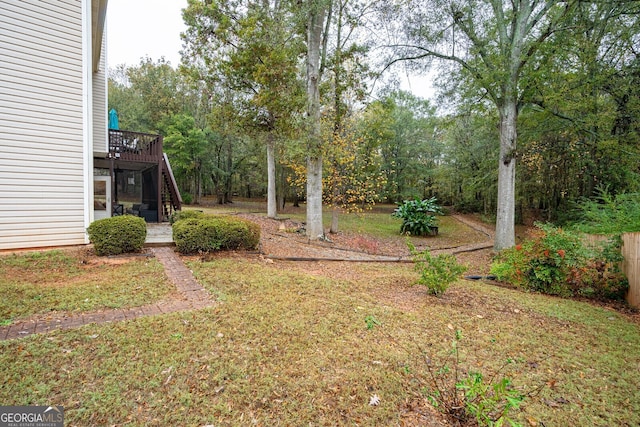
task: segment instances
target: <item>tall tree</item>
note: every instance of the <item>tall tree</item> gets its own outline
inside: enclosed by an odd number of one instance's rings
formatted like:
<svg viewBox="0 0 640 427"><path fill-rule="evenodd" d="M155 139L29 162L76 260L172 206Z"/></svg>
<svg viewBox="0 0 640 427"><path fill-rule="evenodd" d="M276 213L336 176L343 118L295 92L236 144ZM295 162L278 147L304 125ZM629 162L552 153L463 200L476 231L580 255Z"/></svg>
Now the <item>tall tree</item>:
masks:
<svg viewBox="0 0 640 427"><path fill-rule="evenodd" d="M495 114L485 114L475 111L466 111L462 110L439 120L440 137L444 146L437 170L434 174L434 186L437 192L439 200L444 204L454 206L457 210L465 212L480 212L490 217L495 212L497 172L493 159L497 157L499 149L495 143L498 131L494 124L496 120Z"/></svg>
<svg viewBox="0 0 640 427"><path fill-rule="evenodd" d="M235 93L233 97L237 111L237 125L265 135L268 169L268 217L276 217L275 145L282 136L290 134L303 103L302 88L298 78L298 56L303 52L303 42L296 32L294 16L290 2L275 0L218 1L190 0L183 14L188 29L184 35L185 47L183 59L190 74L200 81L205 81L209 85L220 85Z"/></svg>
<svg viewBox="0 0 640 427"><path fill-rule="evenodd" d="M441 59L457 65L462 73L477 85L480 95L489 99L497 109L499 117L499 138L500 152L498 166L498 192L495 249L500 250L515 245L515 176L517 152L517 118L522 99L522 93L519 83L528 66L532 65L541 47L550 36L557 31L578 0L560 2L541 0L432 0L427 2L410 0L408 4L411 11L404 22L406 41L395 44L400 60Z"/></svg>
<svg viewBox="0 0 640 427"><path fill-rule="evenodd" d="M329 131L324 133L331 137L324 140L323 157L327 162L322 167L329 170L324 174L324 198L332 207L331 233L337 232L340 206L349 211L357 204L346 201L343 193L349 185L345 186L344 175L351 166L345 164L339 153L345 154L355 148L360 151L360 139L355 137L352 127L353 116L366 97L367 88L366 81L372 76L367 59L369 48L362 34L366 31L367 18L377 1L349 0L332 0L325 28L330 30L324 37L321 65L322 83L320 89L321 102L323 106L323 126L329 126ZM373 202L374 198L366 197L367 201L360 205L366 205ZM367 191L362 186L358 191L362 197Z"/></svg>
<svg viewBox="0 0 640 427"><path fill-rule="evenodd" d="M159 132L162 121L166 118L184 111L185 107L184 102L189 100L179 72L170 65L170 63L161 58L155 62L148 57L141 60L139 65L128 69L128 77L132 87L144 106L144 113L141 118L139 131Z"/></svg>
<svg viewBox="0 0 640 427"><path fill-rule="evenodd" d="M320 101L321 57L323 45L323 38L328 36L325 26L328 21L327 15L331 8L331 1L323 0L306 0L307 36L306 68L307 114L307 185L306 235L309 239L316 240L324 236L322 213L322 179L323 171L321 117Z"/></svg>
<svg viewBox="0 0 640 427"><path fill-rule="evenodd" d="M326 162L323 184L324 188L324 199L332 209L330 233L338 233L338 215L341 210L348 213L360 212L364 209L370 209L377 201L381 200L386 181L385 175L381 169L381 156L378 150L369 150L365 138L359 135L355 126L355 121L352 117L348 122L342 124L340 132L325 132L327 136L323 151Z"/></svg>

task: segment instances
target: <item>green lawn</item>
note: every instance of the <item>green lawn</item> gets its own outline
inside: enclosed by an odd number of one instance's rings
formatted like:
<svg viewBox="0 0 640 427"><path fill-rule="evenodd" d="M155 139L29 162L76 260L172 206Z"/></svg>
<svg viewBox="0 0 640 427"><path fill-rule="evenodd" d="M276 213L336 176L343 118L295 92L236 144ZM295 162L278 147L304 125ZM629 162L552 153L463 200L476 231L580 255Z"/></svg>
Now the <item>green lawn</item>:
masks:
<svg viewBox="0 0 640 427"><path fill-rule="evenodd" d="M130 259L106 258L98 259L88 256L85 250L58 250L0 256L0 323L5 325L28 316L48 314L52 312L70 312L89 311L108 308L136 307L160 300L176 289L165 277L162 266L156 259L143 256L135 256Z"/></svg>
<svg viewBox="0 0 640 427"><path fill-rule="evenodd" d="M191 426L290 425L343 425L382 426L403 425L414 406L421 404L429 393L430 384L425 357L435 366L444 365L455 330L462 330L460 368L482 371L487 377L509 359L503 374L512 377L514 386L525 393L544 386L538 395L526 400L519 420L526 425L565 426L632 426L640 424L640 327L618 313L592 305L466 281L456 283L440 298L428 297L423 289L410 286L416 276L410 265L319 263L267 263L256 258L219 257L205 263L191 257L187 263L201 283L219 298L219 303L212 308L63 331L0 343L0 401L3 405L56 404L64 406L67 425ZM381 399L378 406L368 405L374 393ZM369 330L366 319L378 322Z"/></svg>

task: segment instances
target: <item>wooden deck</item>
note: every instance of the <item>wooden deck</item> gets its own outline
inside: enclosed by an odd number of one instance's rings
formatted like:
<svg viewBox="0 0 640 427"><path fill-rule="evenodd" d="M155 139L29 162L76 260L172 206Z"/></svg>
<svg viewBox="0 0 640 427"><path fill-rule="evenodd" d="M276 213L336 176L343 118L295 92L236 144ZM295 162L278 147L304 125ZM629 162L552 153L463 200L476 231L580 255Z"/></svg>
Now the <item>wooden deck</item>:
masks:
<svg viewBox="0 0 640 427"><path fill-rule="evenodd" d="M116 159L127 161L155 163L161 163L163 155L162 135L149 134L137 132L109 129L109 153Z"/></svg>
<svg viewBox="0 0 640 427"><path fill-rule="evenodd" d="M123 130L109 129L109 152L105 160L109 160L110 175L114 178L120 169L142 171L143 189L142 202L150 204L151 210L157 212L157 222L163 222L174 212L181 209L182 201L168 158L163 151L163 139L162 135L143 133ZM118 200L115 186L112 186L112 199L116 205Z"/></svg>

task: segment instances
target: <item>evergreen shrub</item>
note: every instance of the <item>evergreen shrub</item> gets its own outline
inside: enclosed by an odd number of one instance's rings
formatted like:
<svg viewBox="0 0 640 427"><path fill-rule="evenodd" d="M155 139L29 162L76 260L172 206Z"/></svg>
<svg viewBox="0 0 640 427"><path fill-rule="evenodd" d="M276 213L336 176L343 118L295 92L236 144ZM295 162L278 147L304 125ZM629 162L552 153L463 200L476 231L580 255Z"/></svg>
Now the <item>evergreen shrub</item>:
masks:
<svg viewBox="0 0 640 427"><path fill-rule="evenodd" d="M171 224L173 224L177 221L184 219L195 218L200 218L205 216L204 212L197 210L182 210L174 212L169 219Z"/></svg>
<svg viewBox="0 0 640 427"><path fill-rule="evenodd" d="M181 193L182 200L184 204L189 205L191 205L193 201L193 195L189 193L183 192L185 193Z"/></svg>
<svg viewBox="0 0 640 427"><path fill-rule="evenodd" d="M96 254L100 256L111 255L116 255L124 253L137 252L141 250L144 244L147 232L145 219L131 215L123 215L98 220L91 223L87 230L91 243L93 243Z"/></svg>
<svg viewBox="0 0 640 427"><path fill-rule="evenodd" d="M260 236L260 229L259 225L241 218L217 215L203 215L195 218L180 219L173 224L173 239L179 252L184 254L216 251L221 250L234 250L239 249L252 250L258 247Z"/></svg>

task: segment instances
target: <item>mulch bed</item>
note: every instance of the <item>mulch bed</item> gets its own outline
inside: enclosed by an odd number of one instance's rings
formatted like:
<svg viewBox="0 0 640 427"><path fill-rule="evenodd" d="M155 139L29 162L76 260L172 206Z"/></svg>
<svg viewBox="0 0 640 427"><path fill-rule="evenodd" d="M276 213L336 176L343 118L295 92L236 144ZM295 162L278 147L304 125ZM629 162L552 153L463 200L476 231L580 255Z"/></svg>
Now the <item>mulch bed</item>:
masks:
<svg viewBox="0 0 640 427"><path fill-rule="evenodd" d="M403 237L385 239L348 232L341 232L328 235L328 241L309 241L304 232L303 223L289 219L271 219L259 214L238 214L260 225L262 232L260 252L265 256L280 259L297 259L320 260L324 259L352 261L363 261L376 260L389 262L393 259L409 260L409 252ZM487 275L493 254L492 249L483 249L455 254L459 261L468 266L467 274L478 275ZM448 251L454 252L465 246L453 241L449 246L445 236L438 236L438 247L449 247ZM467 224L476 220L470 216L465 218ZM478 227L486 228L486 224L478 223Z"/></svg>

